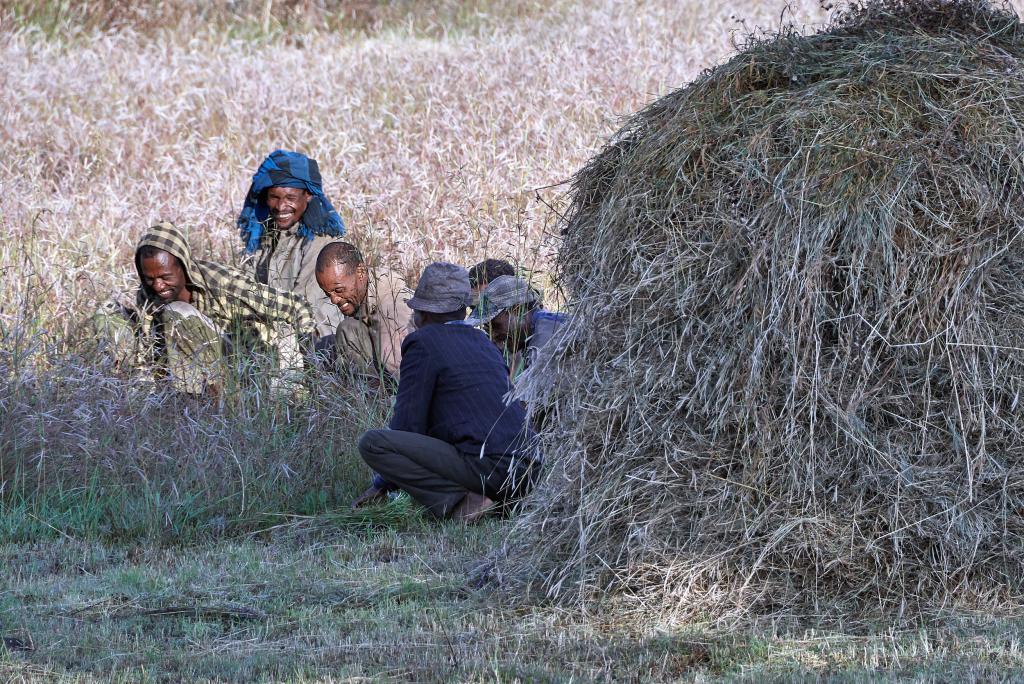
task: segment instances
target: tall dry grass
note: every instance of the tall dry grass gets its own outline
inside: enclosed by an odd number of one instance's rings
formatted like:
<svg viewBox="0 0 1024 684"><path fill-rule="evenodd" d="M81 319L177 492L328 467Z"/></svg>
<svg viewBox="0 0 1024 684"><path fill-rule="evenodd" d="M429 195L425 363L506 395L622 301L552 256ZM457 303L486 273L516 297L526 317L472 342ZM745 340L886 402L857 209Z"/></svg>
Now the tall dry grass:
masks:
<svg viewBox="0 0 1024 684"><path fill-rule="evenodd" d="M549 12L553 3L533 0L435 0L429 3L411 0L216 0L209 2L194 0L122 2L118 0L98 0L76 3L47 0L9 0L0 7L0 20L37 33L49 39L73 40L88 39L93 33L129 30L149 35L171 32L194 32L212 28L250 39L276 38L288 32L330 31L365 37L398 29L418 36L437 37L460 31L500 25L525 14Z"/></svg>
<svg viewBox="0 0 1024 684"><path fill-rule="evenodd" d="M714 10L695 3L651 2L628 7L612 2L536 13L503 24L429 39L404 34L401 26L363 40L328 32L280 35L261 41L232 39L208 27L140 34L129 27L114 33L94 33L88 41L40 41L31 30L7 32L1 50L3 115L0 214L6 235L0 265L23 273L17 248L34 233L33 268L50 271L43 281L53 313L68 314L130 281L129 255L140 229L163 217L189 229L201 252L229 261L240 247L233 222L252 172L267 152L276 147L299 149L319 159L328 191L357 239L375 241L408 270L434 258L466 262L490 253L532 258L542 240L544 209L531 190L562 182L593 153L622 117L728 53L736 8ZM748 24L775 23L782 3L772 7L749 7ZM813 3L805 3L804 20L822 17Z"/></svg>

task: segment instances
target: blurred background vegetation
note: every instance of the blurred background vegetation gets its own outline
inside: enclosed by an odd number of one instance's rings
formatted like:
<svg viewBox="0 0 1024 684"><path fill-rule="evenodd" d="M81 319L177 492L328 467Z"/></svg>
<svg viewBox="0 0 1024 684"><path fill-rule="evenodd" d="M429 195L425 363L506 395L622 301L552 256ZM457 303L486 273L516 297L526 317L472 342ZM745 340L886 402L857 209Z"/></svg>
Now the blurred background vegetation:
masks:
<svg viewBox="0 0 1024 684"><path fill-rule="evenodd" d="M367 37L389 32L400 32L410 36L437 37L452 33L499 27L516 18L557 12L560 2L529 0L260 0L214 1L186 0L123 2L119 0L88 0L81 2L66 0L6 0L0 6L0 24L7 30L37 32L47 38L69 39L98 32L129 31L151 36L167 31L217 32L243 38L273 37L284 34L317 31L337 32L355 37Z"/></svg>

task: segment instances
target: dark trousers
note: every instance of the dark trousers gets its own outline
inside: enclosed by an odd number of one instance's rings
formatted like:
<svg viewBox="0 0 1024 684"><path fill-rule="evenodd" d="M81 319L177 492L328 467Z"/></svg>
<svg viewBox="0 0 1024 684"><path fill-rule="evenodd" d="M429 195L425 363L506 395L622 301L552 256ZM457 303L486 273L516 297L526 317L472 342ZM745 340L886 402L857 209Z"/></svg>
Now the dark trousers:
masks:
<svg viewBox="0 0 1024 684"><path fill-rule="evenodd" d="M379 429L367 431L361 438L358 447L362 457L369 467L410 495L438 518L448 517L463 498L470 492L484 495L496 501L505 501L525 494L534 479L533 468L524 463L514 463L513 457L506 455L472 455L461 452L449 443L422 434L393 430Z"/></svg>

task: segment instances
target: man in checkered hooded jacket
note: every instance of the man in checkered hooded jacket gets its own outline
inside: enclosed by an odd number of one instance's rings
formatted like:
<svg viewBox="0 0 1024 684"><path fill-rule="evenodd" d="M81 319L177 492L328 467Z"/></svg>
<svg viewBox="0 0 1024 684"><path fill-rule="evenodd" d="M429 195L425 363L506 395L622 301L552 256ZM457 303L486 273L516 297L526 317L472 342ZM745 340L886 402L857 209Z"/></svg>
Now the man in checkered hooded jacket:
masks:
<svg viewBox="0 0 1024 684"><path fill-rule="evenodd" d="M310 307L302 296L255 282L241 271L212 262L194 259L185 236L170 223L160 223L149 229L139 240L134 261L141 283L137 291L134 308L103 319L108 339L119 339L119 360L141 365L155 364L158 375L169 376L177 390L198 395L220 384L225 353L256 347L273 352L282 370L302 370L302 350L315 340L316 328ZM136 344L132 354L124 354L124 343L127 338ZM130 338L125 333L126 328L131 328Z"/></svg>

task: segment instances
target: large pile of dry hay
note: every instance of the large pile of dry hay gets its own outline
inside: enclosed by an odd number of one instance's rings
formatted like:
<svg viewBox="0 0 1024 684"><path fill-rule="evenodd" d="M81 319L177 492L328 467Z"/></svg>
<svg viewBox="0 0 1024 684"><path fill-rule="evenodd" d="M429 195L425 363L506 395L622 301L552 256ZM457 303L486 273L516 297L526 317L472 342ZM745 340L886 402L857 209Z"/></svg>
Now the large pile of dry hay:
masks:
<svg viewBox="0 0 1024 684"><path fill-rule="evenodd" d="M638 113L574 179L558 267L577 318L566 332L566 347L544 360L521 390L532 401L555 398L544 439L550 470L514 534L510 564L551 596L585 598L612 590L683 617L790 614L832 619L845 615L918 617L971 606L1018 605L1024 570L1024 417L1024 28L1011 11L975 2L875 2L846 11L816 36L790 32L754 41L735 58Z"/></svg>

